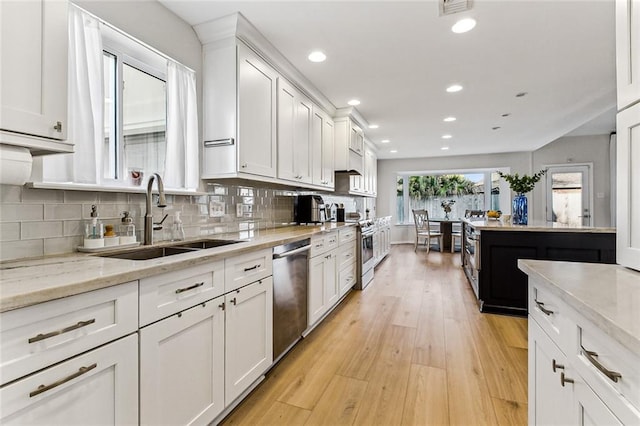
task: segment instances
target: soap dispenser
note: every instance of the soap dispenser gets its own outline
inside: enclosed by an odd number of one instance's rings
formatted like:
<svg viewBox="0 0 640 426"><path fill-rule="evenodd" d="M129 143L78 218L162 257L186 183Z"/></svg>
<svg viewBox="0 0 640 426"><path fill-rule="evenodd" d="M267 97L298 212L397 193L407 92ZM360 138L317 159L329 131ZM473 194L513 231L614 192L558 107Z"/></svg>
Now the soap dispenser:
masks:
<svg viewBox="0 0 640 426"><path fill-rule="evenodd" d="M185 239L185 235L182 221L180 216L180 212L178 211L174 213L173 227L172 232L172 240L177 241L181 241Z"/></svg>
<svg viewBox="0 0 640 426"><path fill-rule="evenodd" d="M119 228L120 244L131 244L136 243L136 231L133 219L128 211L123 211L123 216L121 220L121 224Z"/></svg>
<svg viewBox="0 0 640 426"><path fill-rule="evenodd" d="M104 247L104 237L103 239L104 231L103 225L98 217L97 206L92 204L90 218L85 224L84 247L89 249L98 248Z"/></svg>

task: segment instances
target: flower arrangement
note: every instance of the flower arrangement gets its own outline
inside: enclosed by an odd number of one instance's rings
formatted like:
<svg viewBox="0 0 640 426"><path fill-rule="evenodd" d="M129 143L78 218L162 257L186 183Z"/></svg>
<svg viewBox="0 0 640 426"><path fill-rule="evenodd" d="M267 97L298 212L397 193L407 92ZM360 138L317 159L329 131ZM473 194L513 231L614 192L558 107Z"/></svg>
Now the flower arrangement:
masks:
<svg viewBox="0 0 640 426"><path fill-rule="evenodd" d="M444 210L445 214L445 218L447 218L447 220L449 216L448 216L451 211L451 207L454 203L455 205L455 200L449 199L451 200L444 200L441 202L441 206Z"/></svg>
<svg viewBox="0 0 640 426"><path fill-rule="evenodd" d="M505 174L499 171L497 172L509 185L511 190L519 194L524 194L529 192L533 190L536 184L542 177L546 172L545 168L531 176L525 175L519 176L519 173L511 174Z"/></svg>

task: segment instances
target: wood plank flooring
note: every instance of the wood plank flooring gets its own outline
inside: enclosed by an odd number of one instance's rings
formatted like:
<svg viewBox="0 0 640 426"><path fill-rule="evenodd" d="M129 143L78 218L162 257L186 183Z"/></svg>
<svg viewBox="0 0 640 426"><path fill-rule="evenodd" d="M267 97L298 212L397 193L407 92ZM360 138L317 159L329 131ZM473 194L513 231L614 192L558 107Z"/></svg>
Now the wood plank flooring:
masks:
<svg viewBox="0 0 640 426"><path fill-rule="evenodd" d="M527 421L527 319L479 313L474 296L462 272L459 254L419 251L414 254L413 245L394 245L390 255L376 268L374 281L363 292L352 291L328 318L271 370L257 389L224 420L225 425L507 425L525 425Z"/></svg>

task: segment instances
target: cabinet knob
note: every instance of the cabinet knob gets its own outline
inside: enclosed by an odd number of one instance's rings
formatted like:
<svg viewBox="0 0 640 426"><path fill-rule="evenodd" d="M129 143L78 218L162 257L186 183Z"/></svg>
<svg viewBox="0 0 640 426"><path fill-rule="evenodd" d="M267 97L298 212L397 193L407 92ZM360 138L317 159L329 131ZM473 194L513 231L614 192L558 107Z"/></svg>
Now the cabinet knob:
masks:
<svg viewBox="0 0 640 426"><path fill-rule="evenodd" d="M236 298L234 298L230 300L230 304L231 303L234 305L236 305Z"/></svg>
<svg viewBox="0 0 640 426"><path fill-rule="evenodd" d="M566 377L563 371L560 376L561 384L564 388L565 384L566 383L574 383L574 380Z"/></svg>
<svg viewBox="0 0 640 426"><path fill-rule="evenodd" d="M219 305L218 306L223 312L225 309L225 304L224 302Z"/></svg>
<svg viewBox="0 0 640 426"><path fill-rule="evenodd" d="M248 165L249 164L245 163L241 165L242 168L246 168Z"/></svg>
<svg viewBox="0 0 640 426"><path fill-rule="evenodd" d="M60 133L62 132L62 123L61 121L57 121L53 128L56 131Z"/></svg>
<svg viewBox="0 0 640 426"><path fill-rule="evenodd" d="M558 364L554 358L552 361L552 367L554 374L556 371L556 369L563 369L565 368L564 365Z"/></svg>

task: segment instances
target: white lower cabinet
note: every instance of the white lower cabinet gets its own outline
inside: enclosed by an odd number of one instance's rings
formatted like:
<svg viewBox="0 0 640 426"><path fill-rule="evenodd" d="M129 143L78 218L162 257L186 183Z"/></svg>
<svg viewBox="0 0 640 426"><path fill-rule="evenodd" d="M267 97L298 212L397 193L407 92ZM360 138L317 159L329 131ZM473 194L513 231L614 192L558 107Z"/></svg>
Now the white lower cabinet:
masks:
<svg viewBox="0 0 640 426"><path fill-rule="evenodd" d="M528 329L529 425L640 425L640 399L638 391L640 387L640 362L637 355L623 347L578 312L572 309L562 300L551 293L549 289L534 280L530 276Z"/></svg>
<svg viewBox="0 0 640 426"><path fill-rule="evenodd" d="M225 297L226 314L225 331L225 404L229 405L239 396L269 368L273 361L273 343L272 338L273 316L273 282L272 277L268 277L228 293Z"/></svg>
<svg viewBox="0 0 640 426"><path fill-rule="evenodd" d="M332 306L331 302L338 301L339 293L336 288L336 257L332 252L319 255L310 259L309 264L308 297L308 325L312 326L325 315Z"/></svg>
<svg viewBox="0 0 640 426"><path fill-rule="evenodd" d="M140 329L140 423L151 425L159 424L206 425L224 409L224 314L223 306L224 296L203 303L148 326Z"/></svg>
<svg viewBox="0 0 640 426"><path fill-rule="evenodd" d="M55 365L4 386L0 390L0 423L4 425L128 425L138 423L138 334L133 334Z"/></svg>

